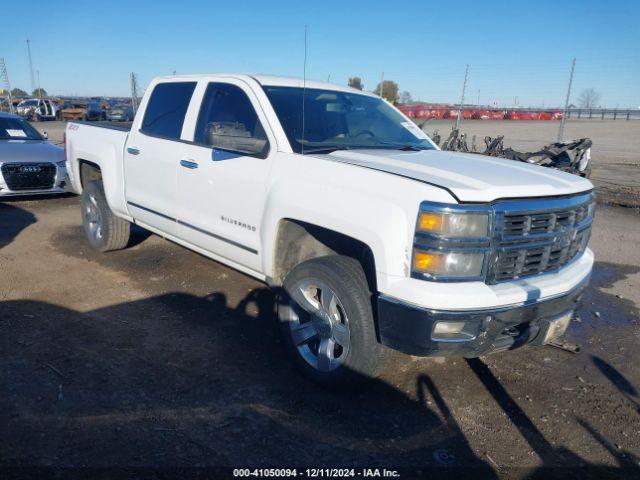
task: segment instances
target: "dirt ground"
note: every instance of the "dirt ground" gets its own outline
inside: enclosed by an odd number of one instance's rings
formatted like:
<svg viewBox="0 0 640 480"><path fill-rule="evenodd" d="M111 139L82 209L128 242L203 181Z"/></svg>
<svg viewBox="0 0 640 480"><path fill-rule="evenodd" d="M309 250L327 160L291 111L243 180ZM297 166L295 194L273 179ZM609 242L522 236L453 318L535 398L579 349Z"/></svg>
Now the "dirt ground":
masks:
<svg viewBox="0 0 640 480"><path fill-rule="evenodd" d="M358 393L330 393L299 377L284 356L275 333L272 294L263 284L160 238L138 230L129 249L105 254L94 253L83 238L77 196L0 202L0 466L98 467L299 466L332 467L440 467L442 472L464 471L458 478L498 476L548 478L548 467L608 467L605 473L632 476L640 472L640 254L640 216L632 209L600 207L591 243L598 260L579 320L573 323L566 337L583 347L577 355L550 347L530 347L477 359L420 359L397 354L383 376ZM564 473L565 478L584 475L573 470Z"/></svg>

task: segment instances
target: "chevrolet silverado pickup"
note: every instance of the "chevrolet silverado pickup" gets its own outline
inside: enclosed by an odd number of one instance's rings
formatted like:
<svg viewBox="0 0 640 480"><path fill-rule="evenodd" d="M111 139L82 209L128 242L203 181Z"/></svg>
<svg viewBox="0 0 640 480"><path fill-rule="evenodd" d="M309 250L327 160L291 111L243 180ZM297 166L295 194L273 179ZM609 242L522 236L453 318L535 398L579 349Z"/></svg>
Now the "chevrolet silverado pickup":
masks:
<svg viewBox="0 0 640 480"><path fill-rule="evenodd" d="M309 377L324 384L343 384L379 374L391 349L418 356L451 356L476 357L522 346L547 344L564 333L591 274L594 257L588 245L595 204L592 184L583 178L539 166L469 154L442 151L400 111L377 96L343 86L283 77L222 74L154 78L148 88L130 129L70 122L66 130L66 159L71 183L81 195L82 219L89 244L101 251L123 249L128 243L131 224L135 224L271 285L276 291L276 310L284 345L293 362Z"/></svg>

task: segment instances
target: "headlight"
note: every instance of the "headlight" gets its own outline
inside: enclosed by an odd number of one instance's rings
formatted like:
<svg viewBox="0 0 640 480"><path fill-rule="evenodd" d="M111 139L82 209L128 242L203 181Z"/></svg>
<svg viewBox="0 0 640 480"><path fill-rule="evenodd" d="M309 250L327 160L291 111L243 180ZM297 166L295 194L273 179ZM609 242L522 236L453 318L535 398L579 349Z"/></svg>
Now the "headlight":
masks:
<svg viewBox="0 0 640 480"><path fill-rule="evenodd" d="M485 255L484 252L465 252L451 251L447 252L439 251L424 251L416 250L414 253L414 272L426 274L435 279L444 277L451 278L460 278L479 277L482 275Z"/></svg>
<svg viewBox="0 0 640 480"><path fill-rule="evenodd" d="M66 168L66 161L63 160L63 161L56 162L56 165L60 168Z"/></svg>
<svg viewBox="0 0 640 480"><path fill-rule="evenodd" d="M464 213L434 212L422 211L419 216L418 229L424 232L437 234L446 237L487 237L489 222L487 213Z"/></svg>
<svg viewBox="0 0 640 480"><path fill-rule="evenodd" d="M420 207L417 221L412 262L412 274L419 278L438 281L466 281L483 280L485 272L486 258L490 243L491 210L485 205L455 205L423 202Z"/></svg>

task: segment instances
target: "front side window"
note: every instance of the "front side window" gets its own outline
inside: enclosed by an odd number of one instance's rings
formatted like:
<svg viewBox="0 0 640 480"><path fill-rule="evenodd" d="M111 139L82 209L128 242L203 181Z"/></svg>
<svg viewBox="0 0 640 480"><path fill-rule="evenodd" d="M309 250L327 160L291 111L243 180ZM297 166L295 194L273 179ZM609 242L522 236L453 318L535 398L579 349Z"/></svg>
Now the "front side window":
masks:
<svg viewBox="0 0 640 480"><path fill-rule="evenodd" d="M216 83L210 83L207 88L199 115L194 137L194 142L202 145L265 158L268 151L268 142L265 132L254 108L245 92L240 88L232 84Z"/></svg>
<svg viewBox="0 0 640 480"><path fill-rule="evenodd" d="M435 148L426 135L416 125L409 121L383 100L377 97L355 93L320 89L306 89L295 87L265 86L264 89L273 107L295 153L309 153L345 149L388 149L421 150ZM304 100L304 120L303 117L303 98Z"/></svg>
<svg viewBox="0 0 640 480"><path fill-rule="evenodd" d="M142 123L141 131L148 134L173 139L179 139L180 137L185 117L196 83L194 82L176 82L174 83L163 83L156 85L149 100Z"/></svg>

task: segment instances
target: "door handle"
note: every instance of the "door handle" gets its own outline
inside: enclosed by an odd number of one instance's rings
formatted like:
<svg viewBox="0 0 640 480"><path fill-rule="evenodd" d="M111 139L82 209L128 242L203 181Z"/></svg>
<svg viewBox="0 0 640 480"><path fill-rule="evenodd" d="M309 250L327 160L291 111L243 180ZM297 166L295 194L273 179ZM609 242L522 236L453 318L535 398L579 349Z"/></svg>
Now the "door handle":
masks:
<svg viewBox="0 0 640 480"><path fill-rule="evenodd" d="M127 152L130 154L134 155L138 155L140 152L140 150L136 147L127 147Z"/></svg>
<svg viewBox="0 0 640 480"><path fill-rule="evenodd" d="M197 169L199 165L195 162L191 160L182 159L179 164L183 167L190 169Z"/></svg>

